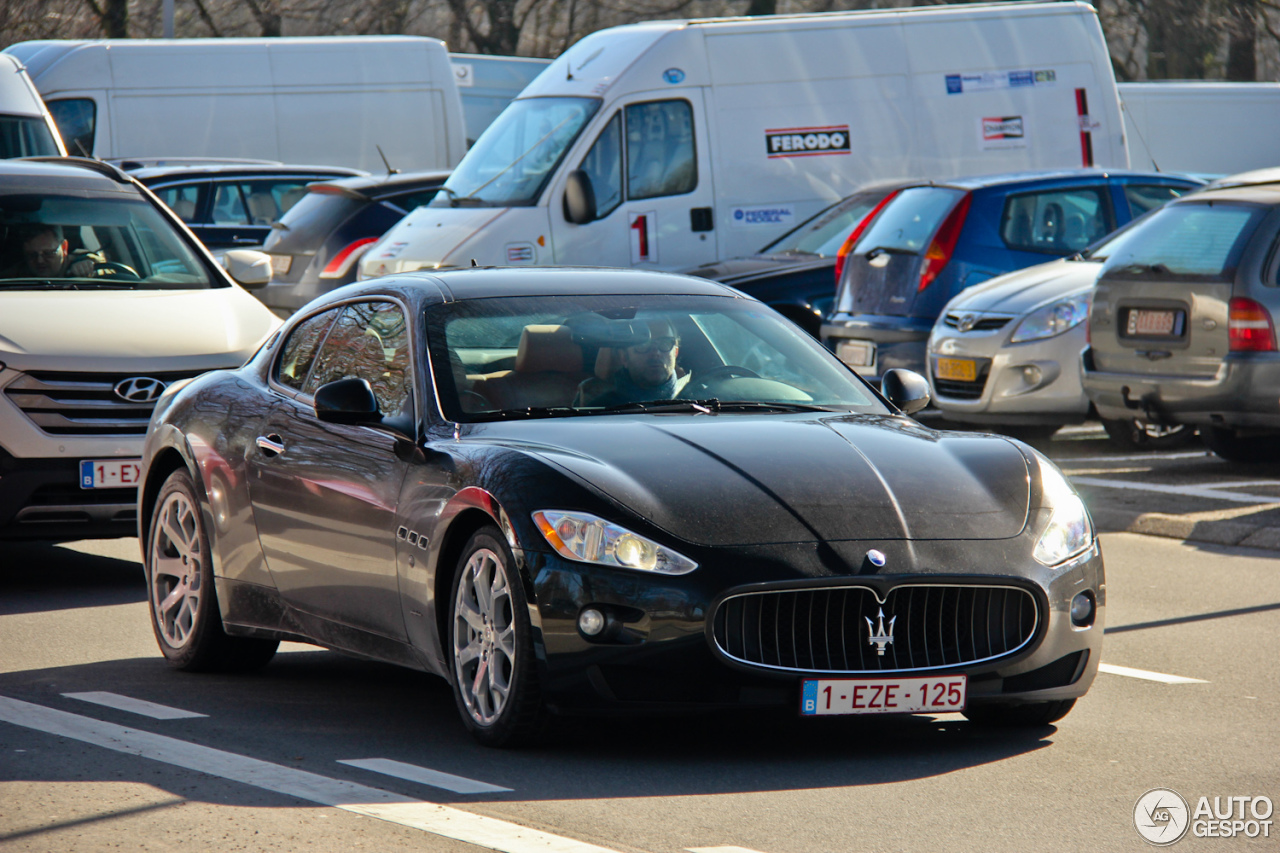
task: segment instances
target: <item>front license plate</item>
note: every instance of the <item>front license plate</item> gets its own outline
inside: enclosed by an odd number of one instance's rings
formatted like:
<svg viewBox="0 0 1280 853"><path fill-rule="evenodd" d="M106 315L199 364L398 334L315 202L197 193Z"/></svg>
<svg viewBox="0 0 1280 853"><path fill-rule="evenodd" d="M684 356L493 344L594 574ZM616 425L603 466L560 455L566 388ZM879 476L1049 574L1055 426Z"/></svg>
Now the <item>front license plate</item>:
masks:
<svg viewBox="0 0 1280 853"><path fill-rule="evenodd" d="M977 362L971 359L949 358L937 358L935 369L935 377L944 380L971 382L977 381Z"/></svg>
<svg viewBox="0 0 1280 853"><path fill-rule="evenodd" d="M1175 319L1175 312L1171 310L1158 310L1130 309L1128 316L1127 331L1129 335L1140 336L1148 336L1152 335L1167 336L1173 334Z"/></svg>
<svg viewBox="0 0 1280 853"><path fill-rule="evenodd" d="M860 373L869 373L874 371L876 356L876 346L874 342L857 340L846 340L838 343L835 352L838 358L848 366Z"/></svg>
<svg viewBox="0 0 1280 853"><path fill-rule="evenodd" d="M80 460L80 486L84 489L113 488L123 488L136 487L140 481L141 459L109 459L107 460Z"/></svg>
<svg viewBox="0 0 1280 853"><path fill-rule="evenodd" d="M944 677L884 679L806 679L803 683L801 714L806 715L835 715L897 713L941 713L962 711L965 707L967 686L967 675L954 675Z"/></svg>

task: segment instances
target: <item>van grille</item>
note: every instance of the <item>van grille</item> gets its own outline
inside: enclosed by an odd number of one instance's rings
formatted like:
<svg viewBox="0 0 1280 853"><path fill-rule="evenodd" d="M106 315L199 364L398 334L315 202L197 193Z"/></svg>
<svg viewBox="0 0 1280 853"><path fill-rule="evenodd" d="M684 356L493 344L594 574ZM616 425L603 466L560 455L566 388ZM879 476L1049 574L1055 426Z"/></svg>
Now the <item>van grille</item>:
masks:
<svg viewBox="0 0 1280 853"><path fill-rule="evenodd" d="M930 670L973 664L1011 656L1032 642L1040 623L1038 601L1029 591L1011 586L909 584L892 589L881 604L871 588L856 586L763 591L730 596L720 604L713 618L713 638L720 652L736 661L769 669L804 672L869 673ZM883 629L893 637L880 655L870 636L881 632L880 611L884 614Z"/></svg>
<svg viewBox="0 0 1280 853"><path fill-rule="evenodd" d="M122 398L114 389L125 380L144 377L158 380L167 385L179 380L199 375L200 371L156 373L109 373L34 371L21 375L4 389L6 397L40 429L48 435L90 436L141 435L145 433L155 401L131 402Z"/></svg>

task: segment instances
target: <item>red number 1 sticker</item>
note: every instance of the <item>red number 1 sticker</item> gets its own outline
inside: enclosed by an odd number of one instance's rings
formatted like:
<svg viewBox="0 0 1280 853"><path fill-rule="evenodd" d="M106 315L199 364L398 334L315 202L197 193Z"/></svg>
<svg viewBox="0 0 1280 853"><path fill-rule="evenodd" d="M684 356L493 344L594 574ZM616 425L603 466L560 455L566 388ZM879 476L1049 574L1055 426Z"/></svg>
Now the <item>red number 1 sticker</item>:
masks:
<svg viewBox="0 0 1280 853"><path fill-rule="evenodd" d="M629 219L630 223L629 228L632 264L649 263L654 263L658 262L657 245L656 212L651 211L642 213L629 213Z"/></svg>

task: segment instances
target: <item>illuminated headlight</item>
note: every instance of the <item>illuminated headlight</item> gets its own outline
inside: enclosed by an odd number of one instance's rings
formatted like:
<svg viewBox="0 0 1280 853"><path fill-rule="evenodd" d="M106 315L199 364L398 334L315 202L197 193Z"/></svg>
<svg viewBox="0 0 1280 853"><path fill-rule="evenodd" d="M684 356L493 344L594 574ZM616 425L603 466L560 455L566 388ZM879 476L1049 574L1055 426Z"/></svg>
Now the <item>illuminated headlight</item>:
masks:
<svg viewBox="0 0 1280 853"><path fill-rule="evenodd" d="M1094 536L1091 520L1082 501L1058 469L1046 459L1038 456L1045 505L1052 509L1050 520L1038 540L1033 553L1034 559L1047 566L1057 565L1086 550L1091 546Z"/></svg>
<svg viewBox="0 0 1280 853"><path fill-rule="evenodd" d="M1034 311L1019 323L1010 339L1010 343L1016 343L1053 337L1063 333L1078 325L1087 318L1090 305L1091 291L1062 299Z"/></svg>
<svg viewBox="0 0 1280 853"><path fill-rule="evenodd" d="M670 575L685 574L697 568L697 564L683 555L649 540L619 526L587 513L547 510L534 512L532 516L540 531L554 550L564 558L576 561Z"/></svg>

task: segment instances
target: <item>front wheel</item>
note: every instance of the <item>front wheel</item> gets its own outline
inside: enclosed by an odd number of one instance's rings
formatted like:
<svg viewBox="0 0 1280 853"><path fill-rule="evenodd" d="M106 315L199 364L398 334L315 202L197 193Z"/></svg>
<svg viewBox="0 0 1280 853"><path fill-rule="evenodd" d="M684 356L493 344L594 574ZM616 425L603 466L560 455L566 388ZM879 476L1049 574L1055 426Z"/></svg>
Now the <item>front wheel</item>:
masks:
<svg viewBox="0 0 1280 853"><path fill-rule="evenodd" d="M248 670L263 666L272 658L278 646L278 641L227 636L224 632L214 587L210 545L194 483L186 469L178 469L169 476L159 493L152 516L146 551L146 570L149 606L153 630L162 653L175 668L188 671L215 670Z"/></svg>
<svg viewBox="0 0 1280 853"><path fill-rule="evenodd" d="M1243 436L1234 430L1221 427L1212 426L1201 430L1202 441L1214 454L1227 461L1239 463L1271 463L1280 462L1280 443L1275 435L1249 435Z"/></svg>
<svg viewBox="0 0 1280 853"><path fill-rule="evenodd" d="M976 704L963 711L964 716L976 724L987 726L1012 727L1027 727L1048 725L1061 719L1068 714L1075 704L1075 698L1062 700L1026 703L1003 703L999 702Z"/></svg>
<svg viewBox="0 0 1280 853"><path fill-rule="evenodd" d="M465 547L455 573L451 597L450 640L453 662L453 684L456 703L466 727L479 743L493 747L511 747L526 743L539 736L547 718L537 672L527 600L510 551L497 527L488 526L474 533Z"/></svg>

